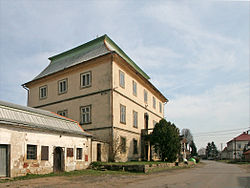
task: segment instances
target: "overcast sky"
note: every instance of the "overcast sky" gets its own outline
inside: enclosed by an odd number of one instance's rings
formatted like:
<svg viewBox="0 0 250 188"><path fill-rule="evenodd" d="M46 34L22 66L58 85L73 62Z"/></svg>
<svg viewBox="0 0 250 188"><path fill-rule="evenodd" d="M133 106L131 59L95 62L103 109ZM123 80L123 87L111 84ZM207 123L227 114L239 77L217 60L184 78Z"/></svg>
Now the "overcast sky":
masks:
<svg viewBox="0 0 250 188"><path fill-rule="evenodd" d="M106 33L112 39L151 77L151 81L169 100L165 110L166 119L176 124L180 129L189 128L193 134L195 142L198 148L205 147L208 142L214 141L219 149L222 142L224 147L226 142L249 127L249 14L249 2L215 1L141 1L132 2L127 0L119 1L88 1L38 0L34 1L14 0L0 0L0 100L26 105L27 95L21 84L31 80L49 64L48 57L82 44ZM231 132L225 130L234 130Z"/></svg>

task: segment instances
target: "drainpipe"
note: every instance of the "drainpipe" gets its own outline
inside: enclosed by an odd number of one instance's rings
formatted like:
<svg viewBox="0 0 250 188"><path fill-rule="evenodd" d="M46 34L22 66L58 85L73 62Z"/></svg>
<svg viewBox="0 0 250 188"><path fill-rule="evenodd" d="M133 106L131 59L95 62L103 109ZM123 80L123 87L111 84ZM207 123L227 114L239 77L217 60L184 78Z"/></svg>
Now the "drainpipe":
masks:
<svg viewBox="0 0 250 188"><path fill-rule="evenodd" d="M27 88L23 83L22 87L26 90L27 90L27 106L30 106L28 105L29 103L29 88Z"/></svg>

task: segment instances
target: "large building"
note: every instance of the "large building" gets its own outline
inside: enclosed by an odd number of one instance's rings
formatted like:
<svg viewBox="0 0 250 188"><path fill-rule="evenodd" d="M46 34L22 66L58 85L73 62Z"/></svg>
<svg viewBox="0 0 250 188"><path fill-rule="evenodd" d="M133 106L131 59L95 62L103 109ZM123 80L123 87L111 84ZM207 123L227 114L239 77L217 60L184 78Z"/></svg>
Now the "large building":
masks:
<svg viewBox="0 0 250 188"><path fill-rule="evenodd" d="M81 126L100 140L110 143L110 158L121 161L142 159L147 161L151 156L149 143L143 140L143 135L153 128L155 123L164 117L164 105L167 101L163 94L149 81L149 76L140 68L106 35L79 46L49 58L50 64L37 76L32 80L22 85L28 90L28 106L48 110L70 118L80 122ZM102 150L101 145L97 145L97 155L101 155Z"/></svg>

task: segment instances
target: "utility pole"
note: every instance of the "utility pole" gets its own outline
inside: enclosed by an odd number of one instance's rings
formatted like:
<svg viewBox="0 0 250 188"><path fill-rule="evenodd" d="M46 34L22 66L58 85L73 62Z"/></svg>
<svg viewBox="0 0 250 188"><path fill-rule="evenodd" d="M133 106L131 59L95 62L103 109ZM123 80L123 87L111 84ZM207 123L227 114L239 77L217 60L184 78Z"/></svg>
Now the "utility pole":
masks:
<svg viewBox="0 0 250 188"><path fill-rule="evenodd" d="M220 155L220 159L222 159L222 155L223 143L221 143L221 150Z"/></svg>
<svg viewBox="0 0 250 188"><path fill-rule="evenodd" d="M236 139L234 137L235 144L235 148L234 146L235 150L234 149L235 153L234 151L235 159L236 161Z"/></svg>

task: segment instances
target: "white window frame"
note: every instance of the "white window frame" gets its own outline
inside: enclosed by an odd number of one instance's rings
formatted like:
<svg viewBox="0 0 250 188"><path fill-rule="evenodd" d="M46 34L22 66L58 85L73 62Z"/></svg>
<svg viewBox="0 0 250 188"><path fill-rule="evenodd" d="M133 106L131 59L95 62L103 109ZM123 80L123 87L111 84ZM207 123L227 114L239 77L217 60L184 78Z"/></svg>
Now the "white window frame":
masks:
<svg viewBox="0 0 250 188"><path fill-rule="evenodd" d="M83 160L83 148L76 148L76 160Z"/></svg>
<svg viewBox="0 0 250 188"><path fill-rule="evenodd" d="M153 108L156 109L156 99L153 95Z"/></svg>
<svg viewBox="0 0 250 188"><path fill-rule="evenodd" d="M119 83L120 87L125 88L125 73L123 71L119 70Z"/></svg>
<svg viewBox="0 0 250 188"><path fill-rule="evenodd" d="M60 110L62 111L57 111L57 114L65 117L68 117L68 111L66 110Z"/></svg>
<svg viewBox="0 0 250 188"><path fill-rule="evenodd" d="M133 91L133 95L136 96L137 96L137 81L136 83L133 79L132 83Z"/></svg>
<svg viewBox="0 0 250 188"><path fill-rule="evenodd" d="M126 106L125 106L121 104L120 105L120 123L126 124Z"/></svg>
<svg viewBox="0 0 250 188"><path fill-rule="evenodd" d="M92 75L91 71L86 72L82 73L80 75L80 80L81 88L83 88L90 87L92 83ZM84 78L85 76L85 80Z"/></svg>
<svg viewBox="0 0 250 188"><path fill-rule="evenodd" d="M80 108L81 116L81 124L90 124L91 122L91 105L86 105L88 106L83 106Z"/></svg>
<svg viewBox="0 0 250 188"><path fill-rule="evenodd" d="M138 154L138 140L134 138L133 141L133 154L136 155ZM136 144L135 145L135 143L136 143Z"/></svg>
<svg viewBox="0 0 250 188"><path fill-rule="evenodd" d="M61 94L66 93L67 92L68 84L67 79L62 79L64 80L59 80L58 83L58 93Z"/></svg>
<svg viewBox="0 0 250 188"><path fill-rule="evenodd" d="M47 85L39 87L39 97L40 99L44 99L47 98L48 92L48 86ZM44 91L45 89L45 93Z"/></svg>
<svg viewBox="0 0 250 188"><path fill-rule="evenodd" d="M147 103L148 103L148 94L147 90L144 89L144 102Z"/></svg>
<svg viewBox="0 0 250 188"><path fill-rule="evenodd" d="M138 128L138 112L134 111L133 112L133 126L134 128Z"/></svg>

